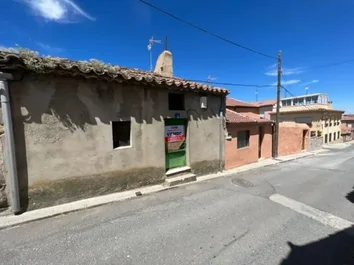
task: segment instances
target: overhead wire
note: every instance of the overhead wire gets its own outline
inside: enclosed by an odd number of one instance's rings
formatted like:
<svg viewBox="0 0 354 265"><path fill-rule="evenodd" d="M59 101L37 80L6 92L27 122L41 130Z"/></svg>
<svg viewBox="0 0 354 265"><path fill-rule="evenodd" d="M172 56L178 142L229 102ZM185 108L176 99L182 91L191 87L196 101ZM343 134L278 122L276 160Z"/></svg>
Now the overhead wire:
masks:
<svg viewBox="0 0 354 265"><path fill-rule="evenodd" d="M240 44L228 39L221 36L217 34L207 30L193 23L179 17L169 12L164 10L159 7L148 2L144 0L138 0L142 3L154 9L179 21L197 29L216 38L245 50L265 57L273 59L277 59L276 57L263 53L253 49Z"/></svg>

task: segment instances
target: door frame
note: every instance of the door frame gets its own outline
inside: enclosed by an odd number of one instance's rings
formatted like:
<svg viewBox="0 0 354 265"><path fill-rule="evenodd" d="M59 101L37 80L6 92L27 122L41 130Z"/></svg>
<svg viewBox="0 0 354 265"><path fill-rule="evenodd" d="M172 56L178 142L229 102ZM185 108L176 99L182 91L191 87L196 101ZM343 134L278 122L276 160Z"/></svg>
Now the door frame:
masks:
<svg viewBox="0 0 354 265"><path fill-rule="evenodd" d="M183 167L188 165L187 159L188 155L187 131L188 125L188 119L178 118L165 118L164 121L164 134L165 156L165 170L167 171L173 168ZM168 145L166 141L166 126L170 126L168 125L183 125L184 127L184 139L182 145L184 146L181 149L168 152ZM180 161L173 161L179 165L173 166L172 167L169 163L169 159L173 159L174 155L175 156L176 160L180 159ZM181 156L178 158L179 154Z"/></svg>
<svg viewBox="0 0 354 265"><path fill-rule="evenodd" d="M259 135L258 150L258 157L259 159L262 158L262 148L264 137L264 128L261 126L260 125L258 131Z"/></svg>

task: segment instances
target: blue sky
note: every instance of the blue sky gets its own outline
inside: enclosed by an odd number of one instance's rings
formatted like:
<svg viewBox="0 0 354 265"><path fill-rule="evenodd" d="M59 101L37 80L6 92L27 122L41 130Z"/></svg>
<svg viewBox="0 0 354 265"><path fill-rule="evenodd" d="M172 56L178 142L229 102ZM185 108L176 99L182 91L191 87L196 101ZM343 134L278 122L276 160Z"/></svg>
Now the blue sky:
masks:
<svg viewBox="0 0 354 265"><path fill-rule="evenodd" d="M276 76L273 75L275 60L256 55L210 36L161 13L135 0L116 0L4 0L2 4L2 14L0 18L0 47L13 47L17 45L38 51L42 54L81 60L96 59L113 64L149 70L148 38L152 36L156 39L163 39L166 34L169 40L169 47L174 57L174 71L176 76L188 79L206 80L208 76L216 77L216 82L226 82L264 85L276 82ZM310 69L317 66L354 59L354 36L353 32L354 18L354 0L298 0L294 1L274 0L199 0L170 0L149 0L149 2L198 25L243 45L276 57L278 49L283 51L283 84L295 95L303 94L308 83L310 93L328 93L335 107L354 113L354 62L326 68ZM229 87L232 97L250 101L255 101L255 88L244 87ZM261 100L275 97L275 88L259 88L258 98ZM163 48L163 45L157 43L153 48L154 61Z"/></svg>

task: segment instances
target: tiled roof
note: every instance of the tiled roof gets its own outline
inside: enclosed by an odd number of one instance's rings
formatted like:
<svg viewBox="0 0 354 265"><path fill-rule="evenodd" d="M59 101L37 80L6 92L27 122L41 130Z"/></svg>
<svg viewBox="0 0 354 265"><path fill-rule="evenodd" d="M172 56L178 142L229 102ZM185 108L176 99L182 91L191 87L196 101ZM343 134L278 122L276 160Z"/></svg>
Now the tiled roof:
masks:
<svg viewBox="0 0 354 265"><path fill-rule="evenodd" d="M23 69L42 74L47 74L54 73L58 75L69 76L79 76L87 78L103 79L111 81L126 82L137 84L147 85L201 92L217 94L228 94L228 90L226 89L215 87L178 78L165 77L152 72L106 64L97 60L83 61L73 61L68 59L52 57L49 56L43 57L32 51L25 50L17 52L0 51L0 71L9 72L19 69Z"/></svg>
<svg viewBox="0 0 354 265"><path fill-rule="evenodd" d="M354 114L345 114L347 115L343 115L341 120L344 121L354 121Z"/></svg>
<svg viewBox="0 0 354 265"><path fill-rule="evenodd" d="M256 108L259 107L255 105L247 102L231 98L228 97L226 100L226 106L231 107L249 107Z"/></svg>
<svg viewBox="0 0 354 265"><path fill-rule="evenodd" d="M353 127L349 127L344 125L341 125L341 130L342 132L347 131L347 132L354 131L354 128Z"/></svg>
<svg viewBox="0 0 354 265"><path fill-rule="evenodd" d="M319 108L303 108L305 109L300 109L294 110L288 109L284 110L280 109L280 114L293 113L316 112L331 112L344 113L344 111L340 110L331 109ZM276 114L276 112L271 112L268 114Z"/></svg>
<svg viewBox="0 0 354 265"><path fill-rule="evenodd" d="M252 102L250 103L260 107L271 106L276 104L276 99L269 99L271 100L267 100L258 102Z"/></svg>
<svg viewBox="0 0 354 265"><path fill-rule="evenodd" d="M265 119L260 119L262 118L257 119L249 117L243 114L227 109L226 110L226 121L229 123L273 123L273 121Z"/></svg>

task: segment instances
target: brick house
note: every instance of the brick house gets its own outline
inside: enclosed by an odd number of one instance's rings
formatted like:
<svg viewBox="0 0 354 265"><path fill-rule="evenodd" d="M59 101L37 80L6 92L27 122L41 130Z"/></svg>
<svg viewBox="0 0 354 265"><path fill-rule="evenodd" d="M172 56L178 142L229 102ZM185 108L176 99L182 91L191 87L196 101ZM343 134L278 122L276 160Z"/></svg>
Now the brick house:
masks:
<svg viewBox="0 0 354 265"><path fill-rule="evenodd" d="M261 158L268 158L272 156L273 121L259 118L259 107L245 102L229 98L226 101L226 123L227 135L225 145L225 168L230 169L247 164L256 162Z"/></svg>
<svg viewBox="0 0 354 265"><path fill-rule="evenodd" d="M273 111L273 110L276 105L276 99L269 99L271 100L266 100L262 101L252 102L251 104L255 105L259 107L259 111L260 117L270 119L270 117L269 113Z"/></svg>
<svg viewBox="0 0 354 265"><path fill-rule="evenodd" d="M162 183L172 177L172 172L186 171L190 174L199 175L220 171L224 169L224 113L227 90L172 77L172 70L166 74L164 66L158 67L161 74L109 65L96 61L85 62L51 57L41 57L32 52L20 53L0 52L0 88L8 87L10 101L1 103L6 107L10 106L13 126L13 134L5 136L6 141L14 140L13 157L14 167L1 168L1 185L5 185L7 191L17 189L20 196L20 209L12 202L13 212L59 204L151 184ZM169 60L172 63L171 54L165 51ZM14 197L9 200L14 203L18 198Z"/></svg>

